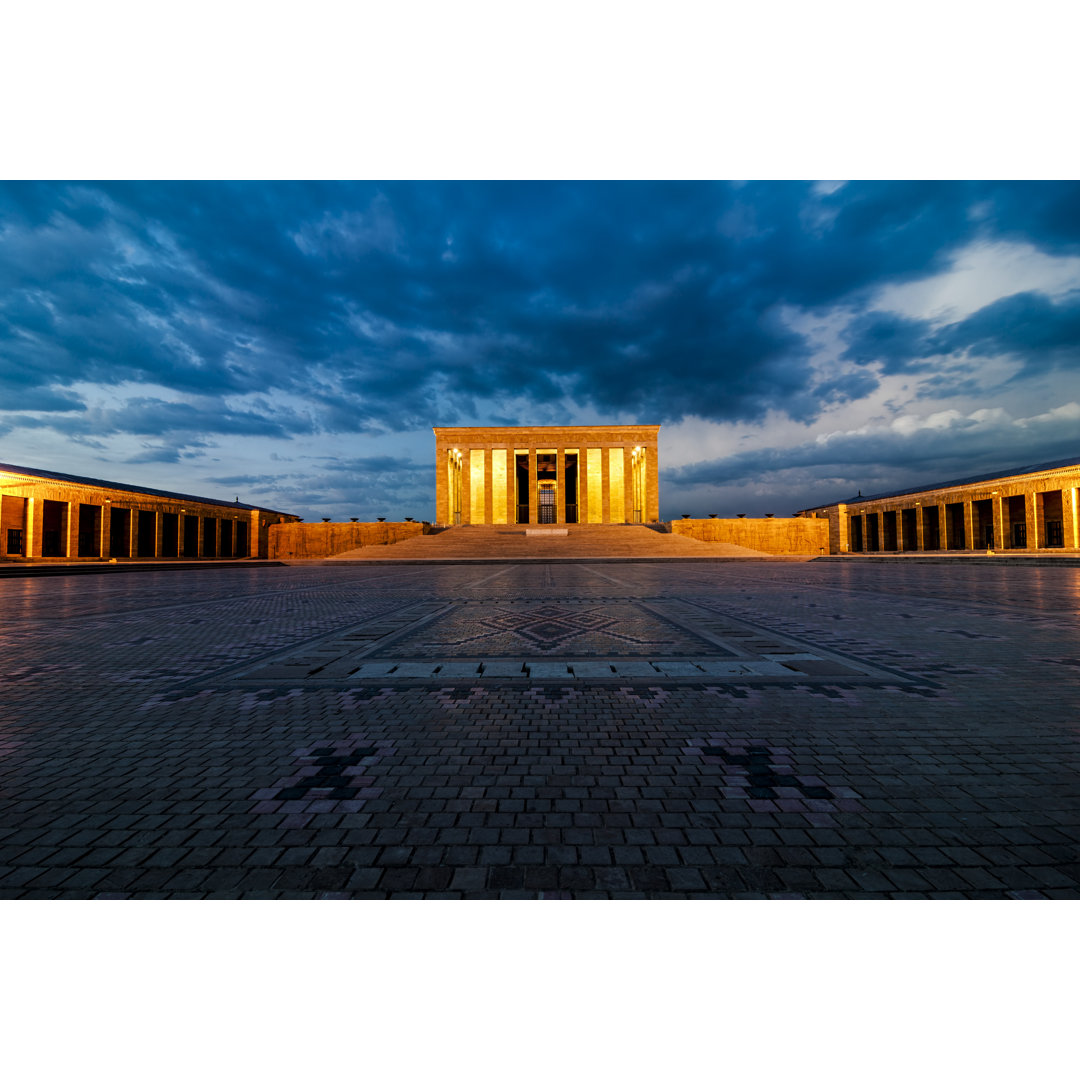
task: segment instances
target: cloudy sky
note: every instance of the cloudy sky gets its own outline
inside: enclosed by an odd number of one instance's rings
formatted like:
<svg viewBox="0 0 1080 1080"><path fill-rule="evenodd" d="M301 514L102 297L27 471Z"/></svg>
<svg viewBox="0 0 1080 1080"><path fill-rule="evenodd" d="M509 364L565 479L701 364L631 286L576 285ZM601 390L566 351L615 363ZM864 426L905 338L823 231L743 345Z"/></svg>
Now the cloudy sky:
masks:
<svg viewBox="0 0 1080 1080"><path fill-rule="evenodd" d="M306 517L433 517L435 424L661 423L661 514L784 514L825 501L1080 454L1080 183L824 182L810 183L6 183L0 186L0 460L266 505Z"/></svg>

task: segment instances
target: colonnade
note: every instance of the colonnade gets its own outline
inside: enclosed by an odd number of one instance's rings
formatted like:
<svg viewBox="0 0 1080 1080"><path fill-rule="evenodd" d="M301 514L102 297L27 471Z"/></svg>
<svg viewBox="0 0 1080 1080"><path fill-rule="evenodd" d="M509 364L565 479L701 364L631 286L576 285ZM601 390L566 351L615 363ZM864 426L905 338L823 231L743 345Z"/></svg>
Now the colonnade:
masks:
<svg viewBox="0 0 1080 1080"><path fill-rule="evenodd" d="M267 557L269 524L296 518L241 504L205 504L189 499L152 499L138 492L127 494L121 489L61 484L6 473L0 475L0 559L105 559L234 558Z"/></svg>
<svg viewBox="0 0 1080 1080"><path fill-rule="evenodd" d="M967 550L1080 550L1080 493L1076 486L1027 488L1023 485L999 483L991 490L958 494L929 491L903 499L889 499L880 503L838 504L834 550L845 552Z"/></svg>
<svg viewBox="0 0 1080 1080"><path fill-rule="evenodd" d="M658 521L657 446L658 425L550 428L436 428L436 521L443 525L514 524L556 525L643 523Z"/></svg>

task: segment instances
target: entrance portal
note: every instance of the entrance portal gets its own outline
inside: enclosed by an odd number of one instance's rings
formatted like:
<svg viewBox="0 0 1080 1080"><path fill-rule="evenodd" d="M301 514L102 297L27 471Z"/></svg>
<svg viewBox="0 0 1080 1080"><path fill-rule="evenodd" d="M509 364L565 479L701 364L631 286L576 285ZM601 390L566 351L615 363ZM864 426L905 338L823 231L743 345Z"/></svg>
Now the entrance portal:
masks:
<svg viewBox="0 0 1080 1080"><path fill-rule="evenodd" d="M554 524L556 520L556 488L554 482L543 482L539 483L538 496L539 524Z"/></svg>

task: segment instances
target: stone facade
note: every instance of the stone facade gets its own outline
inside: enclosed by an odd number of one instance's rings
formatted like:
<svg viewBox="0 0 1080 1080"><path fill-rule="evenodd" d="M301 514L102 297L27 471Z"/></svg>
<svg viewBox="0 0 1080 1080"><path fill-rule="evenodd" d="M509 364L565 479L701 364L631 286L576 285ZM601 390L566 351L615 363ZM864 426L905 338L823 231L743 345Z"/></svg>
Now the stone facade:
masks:
<svg viewBox="0 0 1080 1080"><path fill-rule="evenodd" d="M683 519L670 522L673 534L688 536L697 540L738 545L771 555L807 555L816 556L829 549L829 526L827 520L800 517L796 518L749 518Z"/></svg>
<svg viewBox="0 0 1080 1080"><path fill-rule="evenodd" d="M649 523L659 521L657 425L618 426L522 427L466 427L436 428L436 522L441 525L494 524L573 524Z"/></svg>
<svg viewBox="0 0 1080 1080"><path fill-rule="evenodd" d="M826 517L829 523L829 549L832 554L886 552L969 551L1072 553L1080 550L1080 516L1077 493L1080 488L1080 459L1069 459L1010 472L971 477L940 485L863 497L800 511L802 517Z"/></svg>
<svg viewBox="0 0 1080 1080"><path fill-rule="evenodd" d="M269 525L298 520L296 516L247 504L209 499L0 463L0 561L95 561L121 559L267 558Z"/></svg>
<svg viewBox="0 0 1080 1080"><path fill-rule="evenodd" d="M269 558L277 559L327 558L364 547L388 545L423 534L424 524L416 522L290 523L270 525Z"/></svg>

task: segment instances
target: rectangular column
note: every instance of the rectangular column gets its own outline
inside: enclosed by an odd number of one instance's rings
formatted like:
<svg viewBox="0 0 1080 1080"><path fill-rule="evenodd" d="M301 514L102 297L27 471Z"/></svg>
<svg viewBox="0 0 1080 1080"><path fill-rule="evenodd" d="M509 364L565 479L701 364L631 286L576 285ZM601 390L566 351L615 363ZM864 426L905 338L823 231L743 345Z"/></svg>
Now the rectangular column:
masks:
<svg viewBox="0 0 1080 1080"><path fill-rule="evenodd" d="M530 447L528 451L529 471L529 490L528 494L529 516L529 524L538 524L537 461L537 452L536 447Z"/></svg>
<svg viewBox="0 0 1080 1080"><path fill-rule="evenodd" d="M66 502L64 516L64 557L71 558L78 555L78 532L79 504L74 502Z"/></svg>
<svg viewBox="0 0 1080 1080"><path fill-rule="evenodd" d="M604 522L604 482L603 453L602 448L590 447L585 451L588 462L588 514L587 523L592 524L598 524Z"/></svg>
<svg viewBox="0 0 1080 1080"><path fill-rule="evenodd" d="M472 505L472 471L469 467L469 451L465 450L461 457L461 525L469 525L471 521L469 510Z"/></svg>
<svg viewBox="0 0 1080 1080"><path fill-rule="evenodd" d="M578 453L578 524L588 523L588 456L587 449L583 446L579 446Z"/></svg>
<svg viewBox="0 0 1080 1080"><path fill-rule="evenodd" d="M977 545L975 535L973 505L973 500L969 498L963 500L963 508L965 535L965 550L975 550Z"/></svg>
<svg viewBox="0 0 1080 1080"><path fill-rule="evenodd" d="M938 545L940 550L947 550L949 546L948 526L946 516L946 503L942 501L937 503L938 517Z"/></svg>
<svg viewBox="0 0 1080 1080"><path fill-rule="evenodd" d="M26 522L24 538L24 552L27 557L40 558L42 554L43 528L42 523L42 499L35 497L28 497L26 501Z"/></svg>
<svg viewBox="0 0 1080 1080"><path fill-rule="evenodd" d="M610 448L601 448L602 475L603 479L602 485L603 524L612 523L613 519L611 508L611 480L610 457Z"/></svg>
<svg viewBox="0 0 1080 1080"><path fill-rule="evenodd" d="M164 550L164 539L163 535L164 521L164 513L160 510L155 511L155 521L154 525L155 535L154 558L160 558L168 554Z"/></svg>
<svg viewBox="0 0 1080 1080"><path fill-rule="evenodd" d="M655 522L660 520L658 469L658 451L656 447L651 445L646 448L646 513L645 517L647 522Z"/></svg>
<svg viewBox="0 0 1080 1080"><path fill-rule="evenodd" d="M100 555L102 559L108 559L111 545L111 503L108 502L101 506L100 533Z"/></svg>
<svg viewBox="0 0 1080 1080"><path fill-rule="evenodd" d="M1042 492L1025 494L1026 548L1033 549L1041 547L1044 543L1044 537L1042 529L1044 521L1044 514L1042 504Z"/></svg>
<svg viewBox="0 0 1080 1080"><path fill-rule="evenodd" d="M493 510L494 503L493 498L493 451L488 447L484 453L484 478L485 482L484 503L485 523L490 524L494 523Z"/></svg>
<svg viewBox="0 0 1080 1080"><path fill-rule="evenodd" d="M1003 498L995 493L992 497L992 514L994 549L999 550L1009 547L1010 538L1005 536L1005 523Z"/></svg>
<svg viewBox="0 0 1080 1080"><path fill-rule="evenodd" d="M565 448L560 446L556 450L556 485L557 489L556 504L556 523L562 525L566 523L566 501Z"/></svg>
<svg viewBox="0 0 1080 1080"><path fill-rule="evenodd" d="M506 524L512 521L507 512L508 503L507 494L507 488L508 470L507 465L508 451L502 448L494 448L490 450L491 466L491 515L490 520L492 524Z"/></svg>
<svg viewBox="0 0 1080 1080"><path fill-rule="evenodd" d="M452 524L453 520L449 500L449 469L447 448L437 438L436 451L436 497L435 520L436 524Z"/></svg>
<svg viewBox="0 0 1080 1080"><path fill-rule="evenodd" d="M516 525L517 519L517 497L516 488L517 466L517 449L510 446L507 450L507 491L506 495L507 509L507 523Z"/></svg>
<svg viewBox="0 0 1080 1080"><path fill-rule="evenodd" d="M1062 493L1063 527L1063 538L1065 545L1075 550L1080 549L1080 488L1065 488Z"/></svg>
<svg viewBox="0 0 1080 1080"><path fill-rule="evenodd" d="M916 549L919 551L925 551L925 527L923 511L923 506L917 503L915 508L916 530Z"/></svg>

